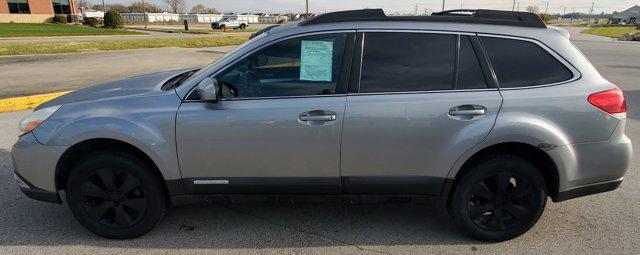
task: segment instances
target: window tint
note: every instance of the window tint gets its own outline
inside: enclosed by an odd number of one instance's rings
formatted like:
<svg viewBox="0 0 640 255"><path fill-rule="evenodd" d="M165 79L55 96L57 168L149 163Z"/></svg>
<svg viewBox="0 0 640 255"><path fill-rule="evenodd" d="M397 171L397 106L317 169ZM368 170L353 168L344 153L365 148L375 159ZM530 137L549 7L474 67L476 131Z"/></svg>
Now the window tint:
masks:
<svg viewBox="0 0 640 255"><path fill-rule="evenodd" d="M566 81L573 77L572 72L546 51L534 43L520 40L499 38L483 37L482 41L498 79L499 86L503 88L523 87L528 86L543 85Z"/></svg>
<svg viewBox="0 0 640 255"><path fill-rule="evenodd" d="M283 41L267 47L247 57L216 77L222 88L222 98L282 97L287 96L323 95L336 93L338 79L346 42L347 34L331 34L304 37ZM238 93L233 93L230 89L235 89Z"/></svg>
<svg viewBox="0 0 640 255"><path fill-rule="evenodd" d="M456 35L416 33L402 33L390 32L388 33L366 33L365 38L360 89L360 93L375 92L429 91L451 89L453 84L456 50Z"/></svg>
<svg viewBox="0 0 640 255"><path fill-rule="evenodd" d="M478 89L487 88L487 84L477 56L472 45L471 40L468 36L460 36L460 45L459 58L457 82L456 89Z"/></svg>
<svg viewBox="0 0 640 255"><path fill-rule="evenodd" d="M52 0L52 6L55 14L71 14L69 0Z"/></svg>
<svg viewBox="0 0 640 255"><path fill-rule="evenodd" d="M8 5L9 9L9 13L23 13L27 14L30 13L29 5L28 4L28 0L7 0Z"/></svg>

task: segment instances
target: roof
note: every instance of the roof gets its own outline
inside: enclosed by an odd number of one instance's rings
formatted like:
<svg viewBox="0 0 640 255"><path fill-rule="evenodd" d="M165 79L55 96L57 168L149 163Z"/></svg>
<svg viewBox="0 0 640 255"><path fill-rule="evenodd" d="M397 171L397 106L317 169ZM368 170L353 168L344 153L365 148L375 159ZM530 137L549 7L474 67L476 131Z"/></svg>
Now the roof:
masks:
<svg viewBox="0 0 640 255"><path fill-rule="evenodd" d="M307 26L317 24L344 22L373 21L384 21L437 22L466 23L501 25L540 28L547 28L546 24L536 14L527 12L519 12L488 10L479 9L477 10L453 10L435 13L430 16L387 16L382 9L365 9L358 10L334 12L320 15L300 23L300 26Z"/></svg>
<svg viewBox="0 0 640 255"><path fill-rule="evenodd" d="M617 17L640 17L640 6L638 5L636 5L622 12L618 13L613 16Z"/></svg>

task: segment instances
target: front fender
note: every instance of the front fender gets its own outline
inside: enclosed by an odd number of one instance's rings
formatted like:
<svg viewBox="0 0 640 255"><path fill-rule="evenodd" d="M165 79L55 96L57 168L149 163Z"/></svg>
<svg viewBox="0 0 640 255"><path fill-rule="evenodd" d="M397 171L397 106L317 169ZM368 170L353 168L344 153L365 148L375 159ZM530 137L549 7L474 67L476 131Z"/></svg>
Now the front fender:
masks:
<svg viewBox="0 0 640 255"><path fill-rule="evenodd" d="M90 139L113 139L127 143L139 149L151 158L161 172L164 178L171 180L181 178L177 157L175 137L175 117L180 101L174 93L158 97L138 99L105 101L64 105L53 115L33 131L39 142L45 145L60 146L71 146Z"/></svg>

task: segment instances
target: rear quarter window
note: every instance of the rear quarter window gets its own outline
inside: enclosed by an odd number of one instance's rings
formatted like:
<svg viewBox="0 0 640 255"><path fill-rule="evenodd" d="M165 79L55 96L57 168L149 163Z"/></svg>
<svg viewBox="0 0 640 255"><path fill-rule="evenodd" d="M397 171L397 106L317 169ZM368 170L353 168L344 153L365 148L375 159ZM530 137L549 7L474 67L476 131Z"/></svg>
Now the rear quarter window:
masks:
<svg viewBox="0 0 640 255"><path fill-rule="evenodd" d="M484 46L501 88L513 88L552 84L567 81L573 78L573 73L557 59L548 52L536 44L528 41L502 38L488 37L480 37Z"/></svg>

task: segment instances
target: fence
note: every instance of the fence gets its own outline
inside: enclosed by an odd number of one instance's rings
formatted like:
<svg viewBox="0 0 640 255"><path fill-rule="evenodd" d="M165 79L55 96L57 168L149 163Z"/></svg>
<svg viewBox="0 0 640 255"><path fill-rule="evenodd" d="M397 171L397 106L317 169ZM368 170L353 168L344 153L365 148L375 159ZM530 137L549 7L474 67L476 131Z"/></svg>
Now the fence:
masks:
<svg viewBox="0 0 640 255"><path fill-rule="evenodd" d="M219 20L222 18L233 18L243 22L252 23L267 23L265 22L261 22L258 15L246 14L248 15L242 14L186 14L164 13L146 13L148 23L149 22L169 22L173 21L182 22L183 20L187 20L190 22L211 23ZM144 22L145 14L141 13L122 13L123 19L128 22ZM277 18L273 19L272 23L277 23Z"/></svg>

